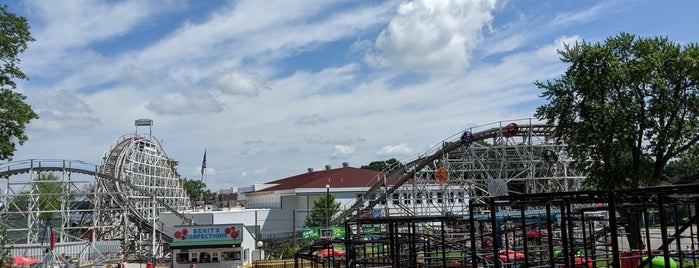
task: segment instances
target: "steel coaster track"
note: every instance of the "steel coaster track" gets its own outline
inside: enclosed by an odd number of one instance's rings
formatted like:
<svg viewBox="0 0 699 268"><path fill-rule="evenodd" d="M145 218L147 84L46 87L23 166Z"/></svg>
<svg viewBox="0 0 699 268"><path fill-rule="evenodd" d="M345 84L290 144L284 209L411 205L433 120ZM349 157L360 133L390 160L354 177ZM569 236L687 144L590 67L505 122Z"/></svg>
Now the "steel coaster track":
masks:
<svg viewBox="0 0 699 268"><path fill-rule="evenodd" d="M416 205L406 205L405 203L415 202L417 192L431 189L445 192L440 198L444 208L440 208L438 214L452 213L447 206L452 206L456 214L466 215L467 201L457 209L455 205L447 205L447 199L464 198L472 199L481 203L484 197L507 194L509 185L519 184L524 193L579 190L583 176L571 173L566 167L570 161L565 154L565 145L553 140L552 136L555 126L533 123L532 119L518 120L517 124L500 122L465 130L462 135L454 135L455 139L448 139L442 142L441 147L399 166L391 167L375 178L372 186L356 200L354 204L333 219L338 220L355 220L362 211L370 210L380 205L389 206L400 211L398 214L412 216L424 213L435 213L435 211L415 211ZM434 181L434 171L440 166L449 169L449 179L441 184ZM547 150L553 152L557 161L551 161L542 155L535 154ZM471 136L469 145L463 144L462 139L467 133ZM406 195L404 199L398 198L401 194ZM458 192L462 196L455 196L453 192Z"/></svg>

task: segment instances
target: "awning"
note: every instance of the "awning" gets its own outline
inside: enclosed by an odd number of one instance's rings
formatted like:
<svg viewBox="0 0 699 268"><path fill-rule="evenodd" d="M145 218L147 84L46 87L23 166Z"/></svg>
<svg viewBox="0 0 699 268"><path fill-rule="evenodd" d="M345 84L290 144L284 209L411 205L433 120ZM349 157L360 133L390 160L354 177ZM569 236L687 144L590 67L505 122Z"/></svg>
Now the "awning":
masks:
<svg viewBox="0 0 699 268"><path fill-rule="evenodd" d="M195 240L191 241L177 241L170 244L170 249L193 248L226 248L241 247L241 243L233 243L229 240L203 240L205 241L198 240L198 241Z"/></svg>

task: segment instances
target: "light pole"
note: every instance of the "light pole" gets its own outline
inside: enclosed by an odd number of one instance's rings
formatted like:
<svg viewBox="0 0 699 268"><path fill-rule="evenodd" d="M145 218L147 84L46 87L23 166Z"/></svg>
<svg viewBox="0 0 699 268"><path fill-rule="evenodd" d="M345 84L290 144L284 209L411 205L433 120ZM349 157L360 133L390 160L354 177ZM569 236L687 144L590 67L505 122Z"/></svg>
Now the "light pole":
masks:
<svg viewBox="0 0 699 268"><path fill-rule="evenodd" d="M329 212L330 206L329 193L330 185L328 184L326 184L326 228L329 228Z"/></svg>

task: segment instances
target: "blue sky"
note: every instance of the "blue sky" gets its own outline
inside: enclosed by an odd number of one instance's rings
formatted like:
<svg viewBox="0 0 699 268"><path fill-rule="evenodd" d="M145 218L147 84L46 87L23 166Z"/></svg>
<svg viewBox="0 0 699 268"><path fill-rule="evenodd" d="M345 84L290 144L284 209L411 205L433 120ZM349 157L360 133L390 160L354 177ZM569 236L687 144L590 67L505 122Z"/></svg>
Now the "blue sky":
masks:
<svg viewBox="0 0 699 268"><path fill-rule="evenodd" d="M207 184L214 190L274 180L306 172L307 168L340 167L345 161L355 168L373 161L395 158L405 162L469 127L529 117L542 102L533 81L557 78L566 68L555 53L565 43L602 41L623 31L644 37L663 36L682 44L699 42L699 1L293 1L158 1L5 1L11 11L28 18L35 41L21 57L23 70L31 79L19 82L19 89L41 117L28 126L29 141L17 151L14 159L76 159L96 164L120 136L135 131L134 120L147 117L154 120L153 132L170 157L180 162L179 171L185 177L198 179L203 152L207 150Z"/></svg>

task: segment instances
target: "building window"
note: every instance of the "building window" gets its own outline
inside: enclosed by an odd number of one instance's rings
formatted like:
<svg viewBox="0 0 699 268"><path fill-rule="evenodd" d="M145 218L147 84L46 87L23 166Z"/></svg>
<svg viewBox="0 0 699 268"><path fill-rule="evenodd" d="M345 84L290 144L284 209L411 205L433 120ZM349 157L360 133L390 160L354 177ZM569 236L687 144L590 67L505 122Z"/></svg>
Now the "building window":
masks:
<svg viewBox="0 0 699 268"><path fill-rule="evenodd" d="M178 253L176 257L176 262L179 263L188 263L189 261L189 253Z"/></svg>
<svg viewBox="0 0 699 268"><path fill-rule="evenodd" d="M226 252L222 252L221 255L222 259L226 261L230 261L241 260L241 252L239 251L228 251Z"/></svg>
<svg viewBox="0 0 699 268"><path fill-rule="evenodd" d="M199 259L201 263L207 263L211 262L211 254L207 252L201 252L199 255Z"/></svg>

